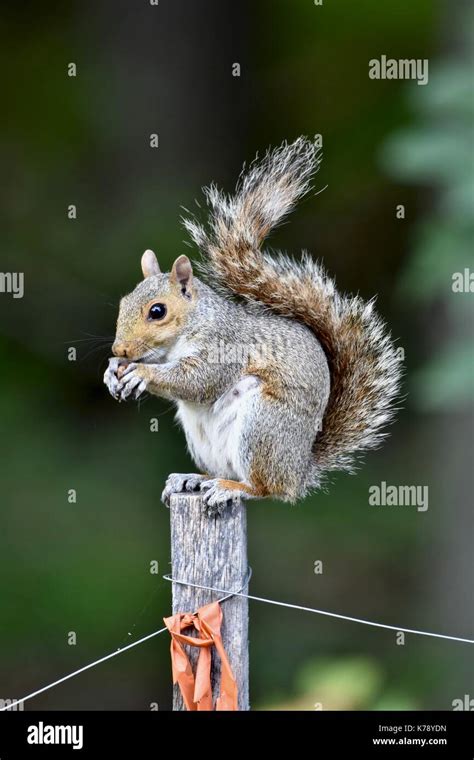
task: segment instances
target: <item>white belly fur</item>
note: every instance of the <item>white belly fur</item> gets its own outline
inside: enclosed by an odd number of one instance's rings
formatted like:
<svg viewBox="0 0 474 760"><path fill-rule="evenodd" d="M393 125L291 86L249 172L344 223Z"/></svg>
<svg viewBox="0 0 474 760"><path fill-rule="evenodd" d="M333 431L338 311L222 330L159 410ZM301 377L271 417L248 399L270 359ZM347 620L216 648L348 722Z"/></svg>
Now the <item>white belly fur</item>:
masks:
<svg viewBox="0 0 474 760"><path fill-rule="evenodd" d="M190 452L199 468L205 470L210 476L247 482L248 476L240 457L240 440L244 423L256 396L260 391L260 379L252 375L247 375L236 383L211 406L179 401L177 416L184 430Z"/></svg>

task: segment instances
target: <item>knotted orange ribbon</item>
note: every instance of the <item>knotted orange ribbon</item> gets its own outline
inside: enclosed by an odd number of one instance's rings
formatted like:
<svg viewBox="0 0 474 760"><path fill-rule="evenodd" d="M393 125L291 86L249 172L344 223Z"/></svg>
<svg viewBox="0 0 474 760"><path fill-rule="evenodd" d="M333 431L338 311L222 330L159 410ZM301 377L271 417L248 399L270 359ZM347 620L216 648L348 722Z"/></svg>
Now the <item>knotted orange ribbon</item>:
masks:
<svg viewBox="0 0 474 760"><path fill-rule="evenodd" d="M213 711L211 677L211 647L215 646L221 660L221 672L220 695L216 701L216 710L238 710L238 695L236 682L221 637L222 611L218 601L200 608L195 614L188 613L178 614L163 619L171 635L171 655L173 683L178 683L186 708L190 711ZM200 648L195 677L187 655L180 642ZM182 634L181 631L193 626L198 631L198 638Z"/></svg>

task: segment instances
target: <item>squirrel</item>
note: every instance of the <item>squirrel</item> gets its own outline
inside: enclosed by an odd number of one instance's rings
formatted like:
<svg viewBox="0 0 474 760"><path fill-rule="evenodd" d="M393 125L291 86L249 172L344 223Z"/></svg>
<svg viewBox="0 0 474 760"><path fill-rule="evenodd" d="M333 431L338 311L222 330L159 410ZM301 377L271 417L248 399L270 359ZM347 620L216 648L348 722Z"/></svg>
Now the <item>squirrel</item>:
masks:
<svg viewBox="0 0 474 760"><path fill-rule="evenodd" d="M116 400L136 399L145 392L175 401L190 453L200 473L169 475L161 498L167 505L173 492L200 492L207 512L217 514L236 498L274 498L293 503L324 483L324 476L334 470L353 471L359 453L377 446L386 435L382 428L393 419L402 368L384 321L374 313L374 302L339 294L321 266L304 253L300 260L261 249L268 234L311 188L311 178L320 165L320 152L311 140L301 137L291 144L285 143L243 169L233 197L220 192L214 184L204 190L211 217L206 227L189 217L182 222L203 256L196 278L189 257L180 254L169 273L161 273L157 258L150 249L140 259L144 278L120 303L115 340L104 381Z"/></svg>

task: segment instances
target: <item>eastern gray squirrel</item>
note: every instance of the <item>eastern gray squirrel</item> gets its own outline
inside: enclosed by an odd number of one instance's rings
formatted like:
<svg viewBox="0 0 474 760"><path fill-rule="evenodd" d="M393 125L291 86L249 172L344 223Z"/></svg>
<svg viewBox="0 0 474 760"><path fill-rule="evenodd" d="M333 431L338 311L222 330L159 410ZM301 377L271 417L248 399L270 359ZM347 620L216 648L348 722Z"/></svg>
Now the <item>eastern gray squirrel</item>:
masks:
<svg viewBox="0 0 474 760"><path fill-rule="evenodd" d="M374 313L373 302L340 295L321 267L305 254L300 261L260 250L266 237L310 188L311 177L320 164L318 148L302 136L291 144L285 143L242 172L234 196L226 196L212 184L205 192L211 215L207 228L189 218L183 223L205 258L199 270L205 281L194 276L190 260L183 254L176 259L170 273L161 273L155 254L148 249L142 256L143 280L120 303L115 342L104 380L116 400L136 399L145 391L177 402L177 416L184 430L188 447L200 473L169 475L162 497L166 504L173 492L200 491L207 510L217 512L236 497L253 498L272 497L293 503L321 484L324 474L333 470L352 470L358 452L375 447L386 434L381 429L392 419L402 367L383 321Z"/></svg>

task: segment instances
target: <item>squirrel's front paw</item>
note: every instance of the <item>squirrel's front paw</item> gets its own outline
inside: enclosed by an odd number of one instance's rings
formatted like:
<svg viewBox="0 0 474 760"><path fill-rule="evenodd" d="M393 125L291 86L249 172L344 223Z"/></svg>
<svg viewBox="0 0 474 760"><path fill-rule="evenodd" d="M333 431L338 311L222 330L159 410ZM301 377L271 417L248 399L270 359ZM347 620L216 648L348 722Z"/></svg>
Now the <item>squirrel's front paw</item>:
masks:
<svg viewBox="0 0 474 760"><path fill-rule="evenodd" d="M122 373L120 378L117 382L116 393L115 397L120 401L129 399L130 398L137 399L141 394L147 390L149 380L148 375L148 368L146 365L132 362L126 366Z"/></svg>
<svg viewBox="0 0 474 760"><path fill-rule="evenodd" d="M120 361L119 358L114 357L109 359L109 363L103 377L103 381L109 390L110 394L115 398L118 398L117 392L118 394L119 380L117 374Z"/></svg>

